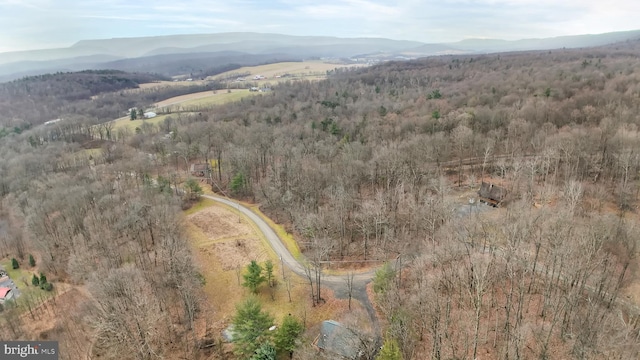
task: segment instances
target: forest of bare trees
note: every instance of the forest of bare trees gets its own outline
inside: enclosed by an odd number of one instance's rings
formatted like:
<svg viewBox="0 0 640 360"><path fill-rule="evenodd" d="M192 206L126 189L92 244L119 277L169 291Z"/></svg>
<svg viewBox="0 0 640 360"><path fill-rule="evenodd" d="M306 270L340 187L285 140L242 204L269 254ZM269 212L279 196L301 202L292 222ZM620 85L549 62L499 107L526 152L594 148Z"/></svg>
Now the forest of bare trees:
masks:
<svg viewBox="0 0 640 360"><path fill-rule="evenodd" d="M546 358L632 359L640 356L637 297L629 292L638 279L638 205L640 152L640 42L629 42L601 48L466 56L442 56L407 62L392 62L355 71L336 71L327 81L282 83L270 92L192 115L175 114L171 120L136 133L101 134L79 115L72 121L12 134L0 139L2 212L8 220L0 248L4 256L37 250L47 271L63 281L86 284L93 301L86 307L87 323L95 333L94 352L113 358L122 350L141 360L177 351L189 358L197 352L194 322L201 307L196 273L190 262L178 215L180 202L151 178L175 179L185 173L186 162L215 160L212 189L260 203L263 210L293 233L309 258L358 262L403 260L403 267L394 269L392 283L375 293L386 336L397 341L405 359ZM460 214L468 200L459 194L473 194L483 180L502 184L509 194L503 208ZM102 155L91 159L79 154L78 139L104 139Z"/></svg>
<svg viewBox="0 0 640 360"><path fill-rule="evenodd" d="M39 269L46 272L55 284L83 285L87 290L73 315L76 321L69 322L65 316L58 315L55 338L60 340L65 359L77 359L91 353L109 358L123 358L148 359L179 354L193 359L203 335L197 334L194 324L201 310L200 278L193 266L179 215L180 202L170 189L131 175L141 170L135 163L146 161L143 154L127 153L132 157L109 168L90 168L87 163L61 168L46 165L71 150L61 142L47 144L45 153L33 147L31 151L12 139L7 139L3 145L2 158L16 160L5 162L12 171L3 172L3 179L13 178L15 182L5 183L5 193L2 204L3 213L9 221L0 248L2 254L24 258L27 250L39 254ZM30 338L39 336L28 332L32 318L23 316L14 318L10 328L2 326L1 338ZM19 309L4 309L3 315L7 315ZM81 335L73 335L79 327Z"/></svg>

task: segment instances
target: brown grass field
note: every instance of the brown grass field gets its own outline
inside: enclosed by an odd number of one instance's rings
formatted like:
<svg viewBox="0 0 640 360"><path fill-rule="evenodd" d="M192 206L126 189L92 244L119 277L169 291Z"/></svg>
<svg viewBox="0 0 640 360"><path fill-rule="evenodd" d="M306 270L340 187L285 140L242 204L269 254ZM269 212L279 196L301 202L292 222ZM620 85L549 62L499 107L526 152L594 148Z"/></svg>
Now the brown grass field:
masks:
<svg viewBox="0 0 640 360"><path fill-rule="evenodd" d="M206 83L205 81L197 80L195 81L158 81L156 82L139 84L139 87L135 89L130 89L123 91L126 93L134 93L143 90L154 89L158 89L158 88L170 86L175 87L179 87L195 85L202 85Z"/></svg>
<svg viewBox="0 0 640 360"><path fill-rule="evenodd" d="M158 124L162 122L168 115L160 115L150 119L142 119L130 120L129 115L115 120L113 120L114 124L113 131L123 128L127 128L133 132L136 127L140 127L146 122L152 124Z"/></svg>
<svg viewBox="0 0 640 360"><path fill-rule="evenodd" d="M326 78L326 72L338 68L345 68L362 67L362 64L344 64L330 63L318 60L316 61L292 62L284 62L255 66L245 67L216 75L210 78L216 80L223 79L227 79L234 76L234 74L245 73L251 74L245 77L247 81L255 82L252 77L258 75L262 75L266 79L258 81L261 83L264 82L276 83L282 81L290 80L294 78L322 79ZM290 77L284 77L276 78L276 76L282 76L289 73Z"/></svg>
<svg viewBox="0 0 640 360"><path fill-rule="evenodd" d="M231 89L229 90L208 91L189 94L167 99L153 105L157 108L165 108L170 107L175 111L180 111L180 108L187 108L190 106L210 106L219 105L238 100L244 97L256 95L256 92L251 92L247 89Z"/></svg>
<svg viewBox="0 0 640 360"><path fill-rule="evenodd" d="M292 314L305 322L310 331L307 338L313 338L320 322L327 319L340 319L346 317L366 318L366 313L357 301L352 301L352 310L348 311L348 301L334 298L331 290L323 290L323 297L327 300L325 304L313 307L310 299L308 282L287 269L283 273L278 258L267 242L245 218L233 209L204 198L197 206L185 212L185 222L190 238L196 264L206 280L204 289L213 327L217 335L231 323L237 305L250 295L250 291L242 286L244 269L253 259L261 263L269 259L274 263L274 287L263 284L260 288L257 295L266 311L274 317L278 324L286 314ZM289 302L288 282L291 296Z"/></svg>

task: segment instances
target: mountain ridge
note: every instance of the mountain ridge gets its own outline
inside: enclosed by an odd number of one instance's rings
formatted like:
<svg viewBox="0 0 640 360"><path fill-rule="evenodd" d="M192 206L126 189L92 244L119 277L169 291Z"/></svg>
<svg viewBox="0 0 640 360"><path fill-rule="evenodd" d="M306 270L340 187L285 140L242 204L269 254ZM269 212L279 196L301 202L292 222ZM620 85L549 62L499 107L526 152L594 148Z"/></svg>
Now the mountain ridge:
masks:
<svg viewBox="0 0 640 360"><path fill-rule="evenodd" d="M430 43L406 40L395 40L377 37L363 37L349 38L326 36L302 36L268 33L246 32L236 32L205 34L182 34L162 36L80 40L67 48L32 50L0 53L0 81L27 75L36 75L51 71L57 71L89 69L102 69L116 59L141 59L152 56L183 54L187 59L199 53L226 52L244 53L252 56L274 54L299 59L324 57L329 58L357 58L375 60L401 58L413 58L437 55L468 54L587 47L598 46L640 38L640 30L633 30L598 34L588 34L515 40L487 39L465 39L457 42L441 43ZM216 66L225 65L216 62Z"/></svg>

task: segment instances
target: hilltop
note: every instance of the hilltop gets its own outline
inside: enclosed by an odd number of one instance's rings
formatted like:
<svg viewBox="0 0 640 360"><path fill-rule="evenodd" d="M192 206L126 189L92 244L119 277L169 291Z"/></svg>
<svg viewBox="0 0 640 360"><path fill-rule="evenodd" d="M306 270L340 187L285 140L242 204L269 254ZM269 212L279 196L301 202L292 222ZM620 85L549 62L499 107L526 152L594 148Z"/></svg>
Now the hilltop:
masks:
<svg viewBox="0 0 640 360"><path fill-rule="evenodd" d="M102 39L80 41L66 48L0 53L0 81L49 72L112 68L128 71L137 71L141 69L170 76L192 73L206 73L207 69L221 67L231 63L245 66L285 60L302 60L316 58L329 58L365 62L376 62L381 60L406 59L436 55L453 54L472 54L496 52L589 47L636 39L640 37L640 30L590 35L583 35L509 41L494 39L470 39L449 43L429 43L379 38L345 38L321 36L298 36L247 32Z"/></svg>

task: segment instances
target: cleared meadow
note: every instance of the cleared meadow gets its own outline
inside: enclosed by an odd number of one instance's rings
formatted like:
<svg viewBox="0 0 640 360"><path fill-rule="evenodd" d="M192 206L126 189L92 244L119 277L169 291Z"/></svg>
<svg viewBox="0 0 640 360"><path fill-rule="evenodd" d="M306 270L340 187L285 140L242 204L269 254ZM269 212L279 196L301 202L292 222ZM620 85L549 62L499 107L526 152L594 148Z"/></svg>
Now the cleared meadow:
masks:
<svg viewBox="0 0 640 360"><path fill-rule="evenodd" d="M183 108L187 108L191 106L210 106L219 105L238 100L244 97L256 95L258 92L252 92L247 89L235 89L231 90L227 90L207 91L189 94L176 97L164 100L155 104L156 108L166 108L170 107L178 109Z"/></svg>
<svg viewBox="0 0 640 360"><path fill-rule="evenodd" d="M266 311L270 313L278 322L289 313L303 320L309 325L314 325L326 319L339 319L348 313L348 300L334 298L332 291L323 287L323 293L326 303L314 307L311 303L307 280L285 269L285 281L279 259L268 243L251 223L246 220L237 210L217 203L208 199L202 199L193 208L185 211L186 225L195 259L205 280L204 290L209 304L213 307L212 319L218 332L229 325L237 304L250 295L250 291L241 285L244 280L242 275L251 260L256 260L261 264L270 259L274 265L274 287L269 287L266 283L260 287L257 295ZM366 312L356 300L352 304L352 312L366 319Z"/></svg>
<svg viewBox="0 0 640 360"><path fill-rule="evenodd" d="M289 80L293 78L304 78L319 79L326 78L326 72L338 68L347 68L362 67L365 65L359 64L345 64L331 63L317 60L319 61L285 62L254 66L244 67L216 75L210 78L214 80L231 79L237 74L244 74L248 73L249 75L244 76L247 82L277 82ZM266 79L258 80L251 79L258 75L264 76Z"/></svg>

